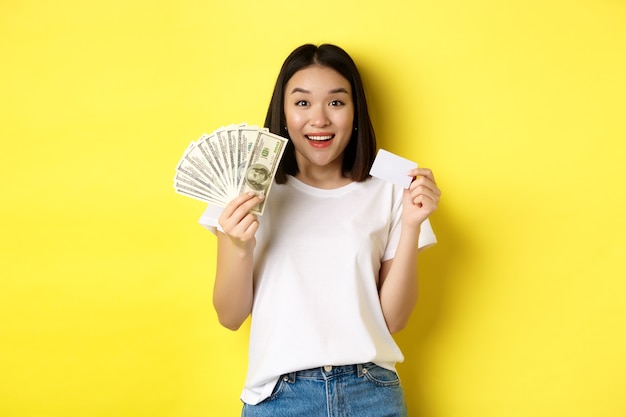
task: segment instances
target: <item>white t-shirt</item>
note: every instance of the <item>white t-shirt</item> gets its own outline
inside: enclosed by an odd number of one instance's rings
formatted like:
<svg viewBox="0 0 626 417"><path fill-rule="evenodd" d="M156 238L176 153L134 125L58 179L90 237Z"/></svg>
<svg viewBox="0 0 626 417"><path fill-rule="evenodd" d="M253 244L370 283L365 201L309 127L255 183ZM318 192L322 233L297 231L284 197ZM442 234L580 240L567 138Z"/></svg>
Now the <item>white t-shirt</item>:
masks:
<svg viewBox="0 0 626 417"><path fill-rule="evenodd" d="M404 358L385 324L376 284L381 263L394 257L401 230L402 188L375 178L330 190L314 188L290 176L286 184L273 184L256 236L254 276L254 299L251 324L248 373L241 399L248 404L257 404L270 395L281 374L327 365L335 366L371 362L391 370ZM208 206L199 223L214 231L221 208ZM430 224L427 219L422 225L419 244L420 248L437 243Z"/></svg>

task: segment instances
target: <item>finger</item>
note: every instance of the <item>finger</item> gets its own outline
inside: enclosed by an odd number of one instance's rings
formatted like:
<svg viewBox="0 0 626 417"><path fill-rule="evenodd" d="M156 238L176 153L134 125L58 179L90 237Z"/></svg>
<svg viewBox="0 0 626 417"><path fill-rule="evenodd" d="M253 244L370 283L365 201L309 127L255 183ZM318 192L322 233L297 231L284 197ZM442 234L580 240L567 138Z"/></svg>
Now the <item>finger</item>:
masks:
<svg viewBox="0 0 626 417"><path fill-rule="evenodd" d="M259 226L259 224L257 216L249 212L239 223L237 223L231 232L232 235L238 237L242 240L246 240L252 237L256 232Z"/></svg>
<svg viewBox="0 0 626 417"><path fill-rule="evenodd" d="M428 198L438 204L440 198L441 192L436 186L427 184L425 185L417 184L413 184L408 191L408 198L412 201L417 201L418 197L424 196Z"/></svg>
<svg viewBox="0 0 626 417"><path fill-rule="evenodd" d="M408 213L412 211L411 208L416 209L425 217L429 217L432 213L436 211L438 207L438 202L425 195L421 195L414 198L410 198L408 202L405 202L404 206Z"/></svg>
<svg viewBox="0 0 626 417"><path fill-rule="evenodd" d="M416 168L409 171L408 175L412 177L413 177L414 180L420 179L419 178L423 177L427 178L434 183L435 183L435 179L432 170L431 170L427 168Z"/></svg>
<svg viewBox="0 0 626 417"><path fill-rule="evenodd" d="M233 214L237 209L239 207L246 202L250 200L256 196L256 194L252 192L247 193L243 193L236 197L229 203L225 206L223 213L224 217L229 217L233 215Z"/></svg>
<svg viewBox="0 0 626 417"><path fill-rule="evenodd" d="M248 200L243 202L234 212L233 217L242 217L246 215L264 199L264 195L256 195Z"/></svg>
<svg viewBox="0 0 626 417"><path fill-rule="evenodd" d="M264 195L257 196L253 194L244 194L237 197L227 205L218 221L224 230L233 233L235 229L251 211L255 207L264 199ZM252 220L256 220L255 216ZM236 230L242 230L240 228Z"/></svg>
<svg viewBox="0 0 626 417"><path fill-rule="evenodd" d="M226 218L233 218L238 221L249 212L256 206L264 199L264 195L257 195L253 193L249 193L247 194L243 194L237 197L230 202L227 206L222 214Z"/></svg>
<svg viewBox="0 0 626 417"><path fill-rule="evenodd" d="M438 199L426 194L422 194L415 196L411 196L411 201L413 204L421 207L426 206L436 206L438 203Z"/></svg>
<svg viewBox="0 0 626 417"><path fill-rule="evenodd" d="M245 216L238 222L230 221L226 223L222 226L225 234L232 239L239 241L246 241L252 238L259 226L258 220L256 215L250 213Z"/></svg>
<svg viewBox="0 0 626 417"><path fill-rule="evenodd" d="M258 229L259 228L259 224L257 216L251 214L249 215L254 217L253 218L249 223L247 227L245 227L243 234L243 238L245 239L249 239L253 237Z"/></svg>
<svg viewBox="0 0 626 417"><path fill-rule="evenodd" d="M425 177L420 177L412 182L409 188L410 192L414 195L420 194L422 193L426 193L432 196L440 196L442 191L437 187L435 183Z"/></svg>
<svg viewBox="0 0 626 417"><path fill-rule="evenodd" d="M439 195L433 193L427 192L423 193L422 193L411 195L411 199L413 200L414 204L417 202L423 203L432 201L433 203L437 205L438 204L440 199Z"/></svg>

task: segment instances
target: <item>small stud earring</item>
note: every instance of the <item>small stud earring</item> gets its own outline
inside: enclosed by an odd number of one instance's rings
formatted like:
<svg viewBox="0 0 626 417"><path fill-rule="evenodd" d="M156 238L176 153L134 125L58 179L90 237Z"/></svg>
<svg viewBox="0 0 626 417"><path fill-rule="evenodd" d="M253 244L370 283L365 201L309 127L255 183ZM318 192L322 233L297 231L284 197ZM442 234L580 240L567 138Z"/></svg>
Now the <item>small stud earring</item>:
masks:
<svg viewBox="0 0 626 417"><path fill-rule="evenodd" d="M285 127L284 125L284 130L287 131L288 130L286 125Z"/></svg>

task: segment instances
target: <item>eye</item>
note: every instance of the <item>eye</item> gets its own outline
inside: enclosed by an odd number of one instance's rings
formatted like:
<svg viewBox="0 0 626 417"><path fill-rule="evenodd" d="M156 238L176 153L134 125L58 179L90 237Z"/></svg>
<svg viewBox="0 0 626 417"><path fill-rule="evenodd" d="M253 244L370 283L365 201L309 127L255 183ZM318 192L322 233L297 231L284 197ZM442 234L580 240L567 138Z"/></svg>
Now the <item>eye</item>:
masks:
<svg viewBox="0 0 626 417"><path fill-rule="evenodd" d="M333 100L328 104L332 107L334 107L343 106L345 103L343 101L339 100Z"/></svg>
<svg viewBox="0 0 626 417"><path fill-rule="evenodd" d="M305 100L300 100L296 101L295 105L300 107L304 107L308 105L309 103Z"/></svg>

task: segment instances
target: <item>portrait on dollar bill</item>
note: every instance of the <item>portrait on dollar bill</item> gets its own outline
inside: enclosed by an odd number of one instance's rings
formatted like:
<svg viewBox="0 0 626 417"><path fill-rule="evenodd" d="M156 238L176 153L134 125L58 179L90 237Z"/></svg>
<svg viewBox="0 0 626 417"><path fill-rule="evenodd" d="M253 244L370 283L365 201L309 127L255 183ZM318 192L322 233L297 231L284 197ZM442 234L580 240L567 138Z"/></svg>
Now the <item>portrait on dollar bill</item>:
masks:
<svg viewBox="0 0 626 417"><path fill-rule="evenodd" d="M249 167L246 173L245 179L248 185L253 189L260 192L264 192L267 188L272 178L270 173L264 165L256 164Z"/></svg>

